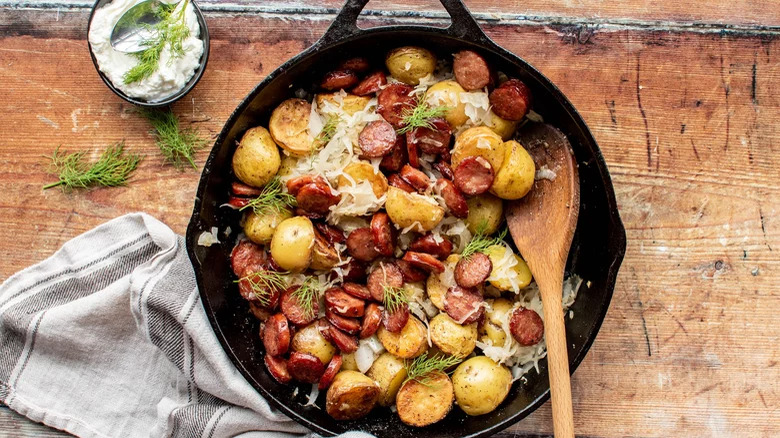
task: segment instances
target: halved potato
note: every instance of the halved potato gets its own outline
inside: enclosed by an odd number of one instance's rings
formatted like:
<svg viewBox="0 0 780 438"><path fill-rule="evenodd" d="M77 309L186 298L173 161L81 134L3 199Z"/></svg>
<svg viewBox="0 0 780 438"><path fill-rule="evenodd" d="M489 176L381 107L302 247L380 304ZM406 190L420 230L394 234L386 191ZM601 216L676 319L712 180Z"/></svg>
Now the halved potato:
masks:
<svg viewBox="0 0 780 438"><path fill-rule="evenodd" d="M318 327L318 323L314 322L304 327L296 332L292 339L291 344L292 351L310 354L318 358L324 364L328 364L336 352L336 347L326 339L322 335Z"/></svg>
<svg viewBox="0 0 780 438"><path fill-rule="evenodd" d="M315 237L312 252L312 260L309 268L316 270L329 270L336 266L340 261L339 254L335 247L328 242L324 237L320 236L321 237Z"/></svg>
<svg viewBox="0 0 780 438"><path fill-rule="evenodd" d="M327 392L326 399L326 411L333 418L337 420L353 420L367 415L374 407L379 397L380 391L378 384L368 377L358 371L341 371L334 378Z"/></svg>
<svg viewBox="0 0 780 438"><path fill-rule="evenodd" d="M391 353L385 352L376 359L366 374L375 381L377 382L380 388L380 395L378 403L382 406L390 406L395 402L397 393L407 376L404 361L393 355Z"/></svg>
<svg viewBox="0 0 780 438"><path fill-rule="evenodd" d="M340 107L342 111L351 116L360 111L364 110L372 98L365 96L358 96L350 94L343 95L340 93L324 93L322 94L316 94L315 99L319 112L326 115L335 113L335 111L331 112L326 104L326 102L331 104L336 107Z"/></svg>
<svg viewBox="0 0 780 438"><path fill-rule="evenodd" d="M465 110L465 103L460 101L460 93L466 92L455 80L445 80L435 84L428 88L425 95L425 99L430 107L444 106L449 109L444 117L453 129L463 125L468 119Z"/></svg>
<svg viewBox="0 0 780 438"><path fill-rule="evenodd" d="M388 188L388 183L386 178L381 172L377 172L373 166L369 163L364 161L358 161L350 164L345 167L343 172L348 175L358 184L364 181L369 181L375 196L379 198L387 192ZM337 181L337 187L340 191L342 187L352 184L347 177L340 175Z"/></svg>
<svg viewBox="0 0 780 438"><path fill-rule="evenodd" d="M437 60L435 55L430 51L421 47L411 46L404 46L390 51L386 57L385 63L391 75L400 81L410 85L418 85L421 78L433 73L435 69Z"/></svg>
<svg viewBox="0 0 780 438"><path fill-rule="evenodd" d="M491 235L497 231L503 219L503 201L499 198L489 193L467 198L468 211L468 215L465 220L466 225L472 234L476 234L480 227L485 226L484 231L485 235Z"/></svg>
<svg viewBox="0 0 780 438"><path fill-rule="evenodd" d="M263 127L257 127L247 130L241 139L232 159L232 168L237 178L246 184L257 187L262 187L274 177L279 169L281 160L278 148L268 131Z"/></svg>
<svg viewBox="0 0 780 438"><path fill-rule="evenodd" d="M463 358L472 353L476 345L477 335L477 322L465 325L458 324L450 316L445 313L439 313L430 321L429 326L431 341L445 354Z"/></svg>
<svg viewBox="0 0 780 438"><path fill-rule="evenodd" d="M511 278L514 278L519 288L521 289L529 285L532 280L532 275L527 265L524 260L504 245L492 245L487 250L487 255L490 257L493 267L491 274L488 278L488 282L495 287L504 291L509 291L513 290ZM500 269L503 264L500 262L506 257L513 257L518 263L510 269L504 270ZM512 255L507 255L508 251Z"/></svg>
<svg viewBox="0 0 780 438"><path fill-rule="evenodd" d="M489 309L486 313L486 321L479 327L480 341L486 343L490 342L492 345L502 347L506 341L507 335L503 328L504 321L508 318L513 306L512 302L503 298L498 298L489 302Z"/></svg>
<svg viewBox="0 0 780 438"><path fill-rule="evenodd" d="M309 131L309 119L311 111L311 104L303 99L292 98L284 101L274 109L270 117L269 126L270 133L276 143L291 154L297 156L304 156L309 154L314 148L314 144L313 139Z"/></svg>
<svg viewBox="0 0 780 438"><path fill-rule="evenodd" d="M439 310L444 311L444 298L448 290L447 286L442 282L442 276L447 275L453 275L453 271L460 257L458 254L450 254L445 262L445 271L439 274L433 273L428 277L426 284L426 292L430 300Z"/></svg>
<svg viewBox="0 0 780 438"><path fill-rule="evenodd" d="M405 359L413 358L418 356L425 352L428 346L427 341L427 329L423 323L415 317L410 315L407 323L399 333L393 333L385 329L383 325L379 328L377 335L384 348L390 353L400 358Z"/></svg>
<svg viewBox="0 0 780 438"><path fill-rule="evenodd" d="M390 186L388 189L385 207L390 219L397 225L402 228L412 227L411 230L418 232L429 231L435 227L444 218L444 209L442 208L431 199L422 195L415 193L409 193L403 190Z"/></svg>
<svg viewBox="0 0 780 438"><path fill-rule="evenodd" d="M504 143L505 151L505 156L503 165L496 174L492 185L490 191L502 199L513 200L519 199L526 195L531 189L534 183L536 169L534 161L528 152L517 142L512 140Z"/></svg>
<svg viewBox="0 0 780 438"><path fill-rule="evenodd" d="M243 228L246 235L252 242L259 244L266 244L270 242L277 226L284 220L292 217L292 211L285 209L278 211L273 209L259 215L255 214L251 209L244 215L242 223Z"/></svg>
<svg viewBox="0 0 780 438"><path fill-rule="evenodd" d="M405 424L417 427L423 427L437 422L443 419L452 408L454 397L454 384L446 374L436 370L423 377L424 381L410 380L406 381L398 392L396 399L396 405L399 417Z"/></svg>
<svg viewBox="0 0 780 438"><path fill-rule="evenodd" d="M453 170L455 170L463 159L470 156L480 156L486 159L491 165L495 173L499 172L505 159L505 151L506 147L501 137L486 126L480 126L467 129L456 138L452 153L451 161Z"/></svg>

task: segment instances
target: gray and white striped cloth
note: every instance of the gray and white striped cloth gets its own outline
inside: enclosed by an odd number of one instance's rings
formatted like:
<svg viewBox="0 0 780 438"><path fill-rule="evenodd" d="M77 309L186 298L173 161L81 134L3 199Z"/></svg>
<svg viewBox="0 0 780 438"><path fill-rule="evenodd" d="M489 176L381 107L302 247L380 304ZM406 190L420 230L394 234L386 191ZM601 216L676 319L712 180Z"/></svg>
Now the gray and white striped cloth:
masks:
<svg viewBox="0 0 780 438"><path fill-rule="evenodd" d="M257 437L298 436L308 431L271 407L234 368L213 333L202 306L183 240L164 224L145 214L135 213L117 218L68 242L49 259L11 276L0 287L0 400L14 410L35 421L84 437L223 437L239 435ZM344 437L369 437L361 432L350 432Z"/></svg>

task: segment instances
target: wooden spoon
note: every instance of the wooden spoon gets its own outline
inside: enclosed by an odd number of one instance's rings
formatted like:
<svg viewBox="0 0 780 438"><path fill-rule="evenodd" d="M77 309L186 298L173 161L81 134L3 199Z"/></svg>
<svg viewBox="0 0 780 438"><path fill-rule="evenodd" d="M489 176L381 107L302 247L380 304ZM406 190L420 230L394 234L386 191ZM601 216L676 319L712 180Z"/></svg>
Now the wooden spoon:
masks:
<svg viewBox="0 0 780 438"><path fill-rule="evenodd" d="M520 141L534 159L538 170L544 166L555 173L554 180L543 179L537 180L528 195L510 204L507 210L508 225L515 244L526 261L539 287L544 311L544 319L554 432L556 438L574 437L570 379L562 301L562 286L564 271L577 222L580 198L577 165L568 141L563 133L556 128L542 123L533 123L520 132Z"/></svg>

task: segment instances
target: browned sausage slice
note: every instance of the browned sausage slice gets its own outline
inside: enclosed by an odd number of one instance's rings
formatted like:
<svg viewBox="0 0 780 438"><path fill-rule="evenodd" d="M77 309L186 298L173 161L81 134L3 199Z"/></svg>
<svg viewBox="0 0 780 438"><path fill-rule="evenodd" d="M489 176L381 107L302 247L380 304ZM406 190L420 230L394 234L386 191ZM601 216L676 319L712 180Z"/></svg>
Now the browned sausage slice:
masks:
<svg viewBox="0 0 780 438"><path fill-rule="evenodd" d="M368 275L368 282L367 286L374 300L381 303L384 302L384 291L385 287L399 288L403 286L403 276L399 268L393 263L388 263L382 262Z"/></svg>
<svg viewBox="0 0 780 438"><path fill-rule="evenodd" d="M427 279L428 273L417 268L413 266L408 262L402 259L398 259L394 261L400 270L402 274L404 282L418 282Z"/></svg>
<svg viewBox="0 0 780 438"><path fill-rule="evenodd" d="M353 57L355 58L350 58L344 61L339 65L338 69L343 70L349 70L353 71L357 73L364 73L370 69L370 63L367 58L361 57Z"/></svg>
<svg viewBox="0 0 780 438"><path fill-rule="evenodd" d="M385 213L379 212L374 214L371 221L370 228L375 246L380 255L391 257L394 253L395 244L394 246L395 237L389 216Z"/></svg>
<svg viewBox="0 0 780 438"><path fill-rule="evenodd" d="M279 383L286 384L292 380L292 377L289 372L287 362L283 357L276 357L266 354L264 360L266 367L273 378Z"/></svg>
<svg viewBox="0 0 780 438"><path fill-rule="evenodd" d="M271 312L266 308L259 305L257 303L249 302L250 313L256 318L261 321L266 321L271 316Z"/></svg>
<svg viewBox="0 0 780 438"><path fill-rule="evenodd" d="M245 272L249 267L265 265L266 255L263 249L259 246L247 240L245 240L238 243L233 249L231 253L231 263L233 272L239 277L243 277L247 274Z"/></svg>
<svg viewBox="0 0 780 438"><path fill-rule="evenodd" d="M522 81L515 79L510 79L502 84L490 93L489 100L495 114L504 119L512 121L520 121L528 112L531 106L532 100L532 96L530 90Z"/></svg>
<svg viewBox="0 0 780 438"><path fill-rule="evenodd" d="M364 301L349 294L339 287L333 287L325 291L324 301L327 310L346 317L358 317L362 316L365 309L365 303Z"/></svg>
<svg viewBox="0 0 780 438"><path fill-rule="evenodd" d="M435 163L434 162L433 167L440 172L442 176L450 180L454 179L454 174L450 166L447 162L439 161Z"/></svg>
<svg viewBox="0 0 780 438"><path fill-rule="evenodd" d="M483 298L478 289L474 288L468 289L456 286L449 289L445 295L444 304L445 312L454 320L458 323L463 325L472 323L478 321L484 313Z"/></svg>
<svg viewBox="0 0 780 438"><path fill-rule="evenodd" d="M235 181L231 183L231 194L241 197L254 197L258 196L262 193L262 189L250 186L240 182Z"/></svg>
<svg viewBox="0 0 780 438"><path fill-rule="evenodd" d="M258 277L255 277L254 274L264 270L266 268L256 265L248 267L245 272L245 276L240 279L238 284L240 293L243 298L251 303L255 303L260 307L270 310L274 310L279 302L281 291L275 288L263 287L263 284L258 284ZM253 288L253 282L255 285Z"/></svg>
<svg viewBox="0 0 780 438"><path fill-rule="evenodd" d="M336 354L332 358L325 370L323 374L320 378L318 385L318 390L324 390L329 387L333 380L335 376L340 370L343 362L341 355Z"/></svg>
<svg viewBox="0 0 780 438"><path fill-rule="evenodd" d="M401 168L408 160L406 143L404 135L398 135L394 146L390 153L384 156L380 164L380 168L389 172L398 172Z"/></svg>
<svg viewBox="0 0 780 438"><path fill-rule="evenodd" d="M453 69L456 81L467 91L472 91L481 89L490 84L492 78L490 69L484 58L476 52L468 50L464 50L454 54Z"/></svg>
<svg viewBox="0 0 780 438"><path fill-rule="evenodd" d="M317 214L327 214L331 206L335 205L339 202L340 197L334 194L326 183L318 182L313 182L303 186L298 192L296 196L296 200L299 208Z"/></svg>
<svg viewBox="0 0 780 438"><path fill-rule="evenodd" d="M433 255L440 259L445 259L452 253L453 245L448 239L441 237L441 241L437 241L436 237L433 234L429 233L418 238L411 242L408 248L411 251L428 253Z"/></svg>
<svg viewBox="0 0 780 438"><path fill-rule="evenodd" d="M381 71L377 71L367 76L352 89L352 93L359 96L371 95L381 90L382 86L386 85L387 82L385 74Z"/></svg>
<svg viewBox="0 0 780 438"><path fill-rule="evenodd" d="M343 331L352 335L358 334L361 328L361 324L359 320L355 318L350 318L344 317L335 313L328 309L326 312L326 319L335 327Z"/></svg>
<svg viewBox="0 0 780 438"><path fill-rule="evenodd" d="M430 178L423 172L407 164L402 167L400 174L401 177L418 191L423 193L430 186L431 182Z"/></svg>
<svg viewBox="0 0 780 438"><path fill-rule="evenodd" d="M288 350L291 338L291 334L287 319L283 314L277 313L272 316L266 321L263 333L263 343L267 354L274 356L279 356L285 354Z"/></svg>
<svg viewBox="0 0 780 438"><path fill-rule="evenodd" d="M376 249L371 230L367 226L353 230L348 236L346 242L348 252L356 259L365 262L370 262L380 255Z"/></svg>
<svg viewBox="0 0 780 438"><path fill-rule="evenodd" d="M412 251L407 251L402 258L414 266L429 272L440 273L444 271L445 267L443 263L431 254Z"/></svg>
<svg viewBox="0 0 780 438"><path fill-rule="evenodd" d="M288 191L291 195L296 196L302 187L311 183L318 182L323 183L327 185L326 181L322 176L316 175L300 175L302 176L295 177L287 181L286 186Z"/></svg>
<svg viewBox="0 0 780 438"><path fill-rule="evenodd" d="M415 188L413 187L407 182L398 174L391 174L388 178L388 184L392 186L400 189L410 193L416 192Z"/></svg>
<svg viewBox="0 0 780 438"><path fill-rule="evenodd" d="M520 344L524 346L529 346L537 344L543 339L544 331L544 325L542 320L538 313L530 309L520 307L514 310L510 318L510 331L514 339Z"/></svg>
<svg viewBox="0 0 780 438"><path fill-rule="evenodd" d="M365 280L367 276L366 271L366 267L365 263L353 258L343 266L342 269L343 281L352 282L361 282Z"/></svg>
<svg viewBox="0 0 780 438"><path fill-rule="evenodd" d="M317 222L315 226L321 235L331 244L339 243L343 243L347 240L342 230L324 223Z"/></svg>
<svg viewBox="0 0 780 438"><path fill-rule="evenodd" d="M343 290L354 297L364 300L371 299L371 295L367 287L356 283L351 282L347 282L342 285Z"/></svg>
<svg viewBox="0 0 780 438"><path fill-rule="evenodd" d="M484 193L490 188L493 183L495 175L491 164L485 158L478 156L470 156L462 160L454 172L454 184L464 194L472 196Z"/></svg>
<svg viewBox="0 0 780 438"><path fill-rule="evenodd" d="M465 198L458 188L450 181L442 178L437 180L436 185L436 189L440 195L441 195L450 211L453 215L459 218L466 218L468 215L468 205L466 202Z"/></svg>
<svg viewBox="0 0 780 438"><path fill-rule="evenodd" d="M464 288L474 288L484 283L490 275L492 268L492 263L489 257L485 253L477 252L466 258L461 257L456 265L454 275L457 284Z"/></svg>
<svg viewBox="0 0 780 438"><path fill-rule="evenodd" d="M419 157L420 153L418 145L414 143L407 142L407 154L409 165L415 168L420 168L420 162Z"/></svg>
<svg viewBox="0 0 780 438"><path fill-rule="evenodd" d="M382 309L377 303L369 303L366 309L362 322L361 329L359 335L360 339L365 339L375 334L379 328L382 321Z"/></svg>
<svg viewBox="0 0 780 438"><path fill-rule="evenodd" d="M329 333L330 341L338 347L341 352L346 354L351 353L357 350L358 346L358 342L356 337L348 335L331 324L329 328Z"/></svg>
<svg viewBox="0 0 780 438"><path fill-rule="evenodd" d="M406 133L406 138L407 144L413 144L419 148L423 153L434 155L440 154L445 150L449 149L452 131L449 124L444 118L436 117L429 120L431 127L417 127L412 129Z"/></svg>
<svg viewBox="0 0 780 438"><path fill-rule="evenodd" d="M416 96L413 94L414 88L408 85L399 83L394 83L388 85L378 93L378 99L377 112L387 121L397 129L403 127L403 117L405 112L413 109L416 105Z"/></svg>
<svg viewBox="0 0 780 438"><path fill-rule="evenodd" d="M383 324L387 330L393 333L397 333L401 331L407 323L409 319L409 312L408 305L405 304L390 314L387 310L384 311L383 320Z"/></svg>
<svg viewBox="0 0 780 438"><path fill-rule="evenodd" d="M395 130L391 124L383 120L376 120L366 124L360 133L358 139L358 144L362 152L361 156L367 158L377 158L382 157L390 153L395 146L397 137Z"/></svg>
<svg viewBox="0 0 780 438"><path fill-rule="evenodd" d="M304 308L299 304L297 296L295 293L298 290L299 286L291 286L282 293L280 306L282 312L293 325L300 326L306 325L313 322L319 312L319 305L317 300L313 300L311 312L306 312Z"/></svg>
<svg viewBox="0 0 780 438"><path fill-rule="evenodd" d="M321 87L326 90L332 91L333 90L347 89L352 87L358 83L359 79L355 72L348 70L337 70L329 72L325 75L321 83Z"/></svg>
<svg viewBox="0 0 780 438"><path fill-rule="evenodd" d="M317 383L325 370L325 366L317 357L307 353L297 352L292 352L287 363L287 368L291 376L296 380L307 383Z"/></svg>

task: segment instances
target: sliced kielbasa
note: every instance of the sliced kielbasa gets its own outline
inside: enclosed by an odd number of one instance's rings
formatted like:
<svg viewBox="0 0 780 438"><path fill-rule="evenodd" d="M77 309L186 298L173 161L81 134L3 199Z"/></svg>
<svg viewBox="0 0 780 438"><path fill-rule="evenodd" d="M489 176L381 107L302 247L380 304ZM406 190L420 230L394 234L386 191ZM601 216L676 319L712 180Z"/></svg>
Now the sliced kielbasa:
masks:
<svg viewBox="0 0 780 438"><path fill-rule="evenodd" d="M329 339L343 353L351 353L357 350L358 346L358 341L356 337L348 335L331 324L328 330L329 334Z"/></svg>
<svg viewBox="0 0 780 438"><path fill-rule="evenodd" d="M254 197L258 196L262 193L262 189L250 186L240 182L235 181L231 183L231 193L236 196L243 197Z"/></svg>
<svg viewBox="0 0 780 438"><path fill-rule="evenodd" d="M331 244L339 243L343 243L347 240L342 230L324 223L317 222L319 223L315 223L315 227L324 238Z"/></svg>
<svg viewBox="0 0 780 438"><path fill-rule="evenodd" d="M510 331L514 339L520 344L524 346L529 346L537 344L543 339L544 331L544 324L541 318L537 312L531 309L521 307L514 310L510 318Z"/></svg>
<svg viewBox="0 0 780 438"><path fill-rule="evenodd" d="M485 158L478 156L470 156L462 160L454 172L454 184L460 191L466 195L474 196L487 192L493 183L495 175L491 164Z"/></svg>
<svg viewBox="0 0 780 438"><path fill-rule="evenodd" d="M286 360L281 357L274 357L266 353L264 360L266 367L273 378L279 383L286 384L290 382L293 379L288 370L288 365Z"/></svg>
<svg viewBox="0 0 780 438"><path fill-rule="evenodd" d="M318 388L320 391L324 390L330 386L335 376L340 370L342 366L343 361L341 355L337 354L333 356L320 379L319 378Z"/></svg>
<svg viewBox="0 0 780 438"><path fill-rule="evenodd" d="M381 90L382 86L386 85L387 81L384 72L378 71L367 76L352 89L352 94L362 96L371 95Z"/></svg>
<svg viewBox="0 0 780 438"><path fill-rule="evenodd" d="M359 317L363 315L365 307L365 303L364 301L349 294L339 287L333 287L325 291L324 302L327 309L337 314L347 317Z"/></svg>
<svg viewBox="0 0 780 438"><path fill-rule="evenodd" d="M361 157L370 158L377 158L382 157L390 153L396 144L397 136L395 130L391 124L383 120L376 120L366 124L360 133L358 139L358 144L362 152Z"/></svg>
<svg viewBox="0 0 780 438"><path fill-rule="evenodd" d="M413 92L415 90L411 86L399 83L394 83L388 85L378 93L378 100L377 111L383 118L397 129L403 127L404 112L413 110L416 105L417 99Z"/></svg>
<svg viewBox="0 0 780 438"><path fill-rule="evenodd" d="M381 303L384 302L384 291L385 287L399 288L403 286L404 281L403 276L399 268L393 263L388 263L382 262L368 275L368 282L367 286L374 300Z"/></svg>
<svg viewBox="0 0 780 438"><path fill-rule="evenodd" d="M342 266L342 271L343 281L350 282L361 282L365 280L367 276L366 271L366 264L352 257L346 264Z"/></svg>
<svg viewBox="0 0 780 438"><path fill-rule="evenodd" d="M429 233L416 239L410 243L408 250L427 253L435 256L440 259L445 259L452 253L453 245L449 240L443 237L438 238L431 233Z"/></svg>
<svg viewBox="0 0 780 438"><path fill-rule="evenodd" d="M382 308L376 303L369 303L366 309L362 322L361 329L359 335L360 339L365 339L375 334L379 328L382 321Z"/></svg>
<svg viewBox="0 0 780 438"><path fill-rule="evenodd" d="M418 282L427 279L428 273L411 265L412 264L402 259L398 259L394 261L400 270L402 274L404 282Z"/></svg>
<svg viewBox="0 0 780 438"><path fill-rule="evenodd" d="M409 309L407 304L404 304L391 313L389 313L386 308L383 314L383 324L387 330L393 333L397 333L401 331L407 323L409 319Z"/></svg>
<svg viewBox="0 0 780 438"><path fill-rule="evenodd" d="M311 306L311 311L307 312L301 305L295 292L299 289L300 286L291 286L282 293L280 306L282 312L293 325L300 326L306 325L313 322L319 312L319 304L317 300L313 300Z"/></svg>
<svg viewBox="0 0 780 438"><path fill-rule="evenodd" d="M262 266L266 263L266 255L264 250L259 246L247 240L245 240L238 243L233 249L231 253L231 264L233 272L240 278L245 276L247 268L251 267Z"/></svg>
<svg viewBox="0 0 780 438"><path fill-rule="evenodd" d="M249 309L253 316L259 320L263 322L270 318L271 314L270 310L253 302L249 302Z"/></svg>
<svg viewBox="0 0 780 438"><path fill-rule="evenodd" d="M489 257L485 253L477 252L467 257L462 257L456 265L454 275L456 282L459 286L466 288L474 288L484 283L490 275L492 270L492 263Z"/></svg>
<svg viewBox="0 0 780 438"><path fill-rule="evenodd" d="M415 188L407 182L398 174L392 174L388 176L388 183L389 185L400 189L410 193L416 192Z"/></svg>
<svg viewBox="0 0 780 438"><path fill-rule="evenodd" d="M248 205L252 199L250 198L233 196L229 196L227 204L236 209L240 209Z"/></svg>
<svg viewBox="0 0 780 438"><path fill-rule="evenodd" d="M431 182L430 178L423 172L407 164L403 166L400 172L401 177L418 191L423 193L430 186Z"/></svg>
<svg viewBox="0 0 780 438"><path fill-rule="evenodd" d="M291 333L287 319L282 313L277 313L270 317L265 323L262 339L267 354L274 356L280 356L287 352L290 345Z"/></svg>
<svg viewBox="0 0 780 438"><path fill-rule="evenodd" d="M487 86L491 83L492 75L491 70L483 57L474 51L468 50L464 50L454 54L453 71L456 80L465 90L470 91L479 90Z"/></svg>
<svg viewBox="0 0 780 438"><path fill-rule="evenodd" d="M379 254L388 257L393 255L395 246L395 237L389 216L383 212L379 212L374 214L371 221L370 228L375 247Z"/></svg>
<svg viewBox="0 0 780 438"><path fill-rule="evenodd" d="M444 118L438 117L429 119L430 127L426 126L413 128L406 133L406 138L407 144L413 144L418 147L420 151L427 154L436 155L440 154L445 150L449 149L452 132L449 124Z"/></svg>
<svg viewBox="0 0 780 438"><path fill-rule="evenodd" d="M403 259L416 267L424 270L430 272L440 273L444 271L445 267L443 263L431 254L412 251L408 251L404 254Z"/></svg>
<svg viewBox="0 0 780 438"><path fill-rule="evenodd" d="M355 318L350 318L342 316L328 309L326 311L325 318L335 327L351 335L355 335L359 332L361 328L361 324L359 320Z"/></svg>
<svg viewBox="0 0 780 438"><path fill-rule="evenodd" d="M269 310L274 310L279 302L281 291L274 287L262 283L260 275L255 276L254 274L259 273L267 268L256 265L248 268L245 272L245 276L240 279L238 283L239 291L242 297L251 303L255 303L259 306Z"/></svg>
<svg viewBox="0 0 780 438"><path fill-rule="evenodd" d="M453 215L459 218L466 218L468 215L468 205L465 198L458 188L450 181L442 178L437 180L436 187L437 192L441 195L450 211Z"/></svg>
<svg viewBox="0 0 780 438"><path fill-rule="evenodd" d="M510 79L502 84L490 93L489 98L490 103L495 114L504 119L512 121L519 121L529 112L532 102L532 96L530 90L522 81L515 79Z"/></svg>
<svg viewBox="0 0 780 438"><path fill-rule="evenodd" d="M370 262L379 256L379 252L377 251L371 230L367 227L362 227L354 230L349 234L346 241L347 249L350 255L359 261Z"/></svg>
<svg viewBox="0 0 780 438"><path fill-rule="evenodd" d="M451 167L447 162L443 161L438 161L432 165L445 179L454 180L454 174Z"/></svg>
<svg viewBox="0 0 780 438"><path fill-rule="evenodd" d="M338 68L340 70L349 70L353 71L357 73L364 73L368 71L371 66L369 60L363 57L354 57L346 60L341 63Z"/></svg>
<svg viewBox="0 0 780 438"><path fill-rule="evenodd" d="M484 300L478 288L463 288L459 286L454 286L449 289L446 294L444 300L444 304L445 312L458 323L463 325L472 323L478 321L482 316L484 312Z"/></svg>
<svg viewBox="0 0 780 438"><path fill-rule="evenodd" d="M317 383L325 370L325 366L319 358L310 354L295 351L291 353L290 357L287 362L287 368L290 374L295 380L307 383Z"/></svg>
<svg viewBox="0 0 780 438"><path fill-rule="evenodd" d="M415 168L420 168L420 160L419 158L420 154L419 147L416 143L411 143L407 141L406 146L407 144L407 156L409 165Z"/></svg>
<svg viewBox="0 0 780 438"><path fill-rule="evenodd" d="M406 143L404 135L397 135L396 142L389 154L385 155L380 162L380 168L389 172L398 172L401 168L408 160Z"/></svg>
<svg viewBox="0 0 780 438"><path fill-rule="evenodd" d="M318 220L325 218L325 214L311 212L302 208L295 208L294 212L294 216L300 216L305 217L313 221Z"/></svg>
<svg viewBox="0 0 780 438"><path fill-rule="evenodd" d="M321 82L321 87L326 90L330 91L350 88L354 86L358 83L359 79L356 73L350 70L336 70L328 73L324 76Z"/></svg>
<svg viewBox="0 0 780 438"><path fill-rule="evenodd" d="M322 176L318 175L300 175L302 176L295 177L287 181L286 186L288 191L292 196L296 196L302 187L311 183L321 183L327 185L326 180Z"/></svg>
<svg viewBox="0 0 780 438"><path fill-rule="evenodd" d="M342 289L347 293L354 297L359 299L366 300L371 299L371 295L370 292L366 286L352 282L347 282L342 285Z"/></svg>
<svg viewBox="0 0 780 438"><path fill-rule="evenodd" d="M323 215L328 213L330 207L339 203L340 197L334 194L328 185L323 182L313 182L303 186L298 192L296 196L297 205L300 209L317 214Z"/></svg>

